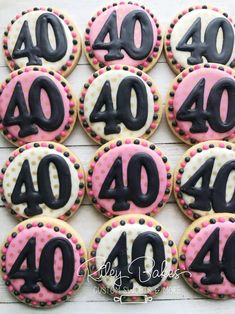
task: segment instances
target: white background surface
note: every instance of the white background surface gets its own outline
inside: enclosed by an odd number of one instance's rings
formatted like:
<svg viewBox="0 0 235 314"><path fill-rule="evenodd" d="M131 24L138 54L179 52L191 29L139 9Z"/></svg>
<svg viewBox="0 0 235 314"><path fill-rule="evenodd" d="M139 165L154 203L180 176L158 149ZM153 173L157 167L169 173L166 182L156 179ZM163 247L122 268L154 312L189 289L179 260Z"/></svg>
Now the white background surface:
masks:
<svg viewBox="0 0 235 314"><path fill-rule="evenodd" d="M168 313L176 314L184 312L205 314L216 313L226 314L235 312L235 300L223 301L207 300L195 293L181 280L174 280L168 290L161 293L157 299L151 303L146 304L126 305L115 304L109 296L99 295L94 282L86 282L77 295L66 303L50 310L36 310L19 303L8 292L1 279L0 282L0 314L13 313L17 314L37 312L64 313L74 314L81 313L91 313L114 314L123 311L127 314L138 314L144 311L148 314L153 313L163 314ZM87 22L99 8L115 1L81 0L43 0L39 1L27 0L0 0L0 33L2 34L5 27L15 15L28 8L38 6L49 6L63 9L72 17L79 27L82 36ZM162 0L144 0L140 2L150 8L160 21L164 31L171 19L183 9L193 4L211 4L221 8L235 18L235 0L216 0L206 1ZM89 201L86 197L83 204L77 213L69 221L73 227L77 229L84 239L87 246L98 228L107 220L91 206ZM187 147L171 134L164 116L157 132L151 137L151 141L157 144L167 155L173 167ZM156 217L171 233L177 243L185 228L189 225L189 220L182 215L172 196L170 201ZM88 137L78 124L65 144L78 155L85 168L97 147ZM168 88L174 75L166 63L164 56L162 55L156 66L149 73L156 81L161 94L164 100ZM92 72L83 53L78 65L68 79L77 94L79 94L81 87ZM0 203L0 241L2 242L9 231L18 223ZM0 160L1 166L14 148L0 136ZM5 64L2 53L0 51L0 81L2 81L9 72Z"/></svg>

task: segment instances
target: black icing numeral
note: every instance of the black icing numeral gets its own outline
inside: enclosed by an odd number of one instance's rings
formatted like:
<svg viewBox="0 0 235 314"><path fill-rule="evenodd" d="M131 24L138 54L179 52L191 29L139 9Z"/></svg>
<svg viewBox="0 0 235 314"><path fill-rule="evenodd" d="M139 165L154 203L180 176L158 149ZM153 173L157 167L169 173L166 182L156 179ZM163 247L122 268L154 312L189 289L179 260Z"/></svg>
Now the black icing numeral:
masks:
<svg viewBox="0 0 235 314"><path fill-rule="evenodd" d="M235 170L235 160L228 161L222 166L218 172L214 182L213 187L210 187L210 182L214 164L215 160L215 157L212 157L206 161L181 188L181 192L194 197L194 201L189 204L190 208L205 211L210 211L212 207L215 212L228 212L235 213L235 190L232 197L228 202L226 196L227 182L231 172ZM201 186L199 187L196 186L197 182L201 179Z"/></svg>
<svg viewBox="0 0 235 314"><path fill-rule="evenodd" d="M234 32L233 27L230 22L226 19L221 17L216 18L210 21L205 31L204 42L202 42L201 37L201 19L199 16L193 23L189 30L185 34L176 47L177 50L182 51L190 52L191 56L187 58L188 65L194 65L203 62L202 55L206 58L208 62L213 62L222 64L226 64L230 59L233 51L234 39ZM223 35L223 41L222 48L220 52L218 52L217 45L217 41L218 33L221 28ZM191 37L192 41L188 43Z"/></svg>
<svg viewBox="0 0 235 314"><path fill-rule="evenodd" d="M50 209L57 209L61 208L66 205L69 200L71 193L72 185L71 180L71 176L69 167L64 158L58 155L54 154L49 154L42 159L39 164L37 172L38 191L35 190L34 186L29 162L27 159L23 162L21 170L19 174L11 196L11 200L13 204L21 204L26 202L27 206L24 210L25 214L30 217L40 214L43 212L42 208L38 205L43 203L47 205ZM57 171L59 184L59 194L58 198L55 197L52 190L49 170L50 164L54 165ZM24 190L21 188L24 187Z"/></svg>
<svg viewBox="0 0 235 314"><path fill-rule="evenodd" d="M159 191L159 179L158 170L154 161L152 157L145 153L136 153L130 160L127 169L127 186L124 186L123 177L123 172L122 157L117 157L112 166L102 185L101 189L99 193L99 198L104 199L114 199L115 201L112 207L113 211L124 211L129 209L130 205L128 201L132 201L135 205L142 208L150 206L156 199ZM146 173L148 182L146 194L142 192L141 181L141 172L143 168ZM115 185L113 188L111 186L114 181Z"/></svg>
<svg viewBox="0 0 235 314"><path fill-rule="evenodd" d="M120 133L121 129L117 124L122 123L130 130L135 131L141 129L145 124L147 120L148 114L148 98L145 85L142 80L136 77L128 77L123 79L118 88L116 102L117 102L116 109L114 111L112 98L111 87L110 82L107 80L104 84L101 91L99 96L96 102L93 110L90 115L90 122L105 122L104 131L105 135L112 134ZM136 116L134 117L131 110L131 106L130 102L132 90L134 90L137 98L137 105ZM105 110L102 110L103 106L105 106Z"/></svg>
<svg viewBox="0 0 235 314"><path fill-rule="evenodd" d="M109 52L104 57L105 61L119 60L124 58L124 55L121 50L125 50L128 55L133 59L137 60L141 60L147 57L151 51L153 46L154 41L152 25L150 20L148 16L144 11L138 10L134 10L126 15L122 22L120 32L120 38L118 38L117 15L116 11L113 11L111 15L108 18L94 42L92 46L93 50L106 50ZM135 43L135 29L137 20L139 22L141 29L141 42L140 47L137 47ZM110 41L106 42L107 35L109 35Z"/></svg>
<svg viewBox="0 0 235 314"><path fill-rule="evenodd" d="M21 83L19 82L16 83L13 93L6 111L5 115L3 119L3 124L6 128L17 124L20 128L18 135L21 138L38 133L38 127L45 131L53 131L60 127L63 122L64 118L64 107L63 100L61 94L59 90L55 84L50 78L45 76L42 76L35 79L30 88L28 98L29 110L27 107ZM42 109L41 100L41 91L45 91L49 99L51 112L50 117L46 117ZM16 110L18 110L18 114L16 117L15 114Z"/></svg>
<svg viewBox="0 0 235 314"><path fill-rule="evenodd" d="M162 279L162 275L155 276L156 273L161 274L164 270L165 253L163 241L159 235L153 232L144 232L139 234L133 242L132 251L131 263L128 265L127 246L127 237L126 232L123 232L118 240L116 244L110 253L101 270L101 274L107 275L116 276L115 284L114 288L121 290L129 290L133 288L133 284L132 279L134 279L142 286L147 287L151 287L157 285ZM153 266L151 270L151 274L146 271L145 265L146 253L146 249L148 245L151 245L153 251L151 259L151 263ZM117 266L112 267L114 262L117 258Z"/></svg>
<svg viewBox="0 0 235 314"><path fill-rule="evenodd" d="M14 263L8 275L10 279L24 279L24 284L20 288L20 293L38 293L40 290L40 286L36 283L41 282L46 289L54 293L64 293L70 286L72 282L74 274L74 268L75 262L73 248L70 242L64 238L56 238L49 240L43 248L40 257L38 270L36 267L36 254L35 250L36 246L36 238L32 236L28 241ZM61 249L63 264L61 277L58 283L55 279L54 264L55 253L56 249ZM20 268L26 259L26 267Z"/></svg>
<svg viewBox="0 0 235 314"><path fill-rule="evenodd" d="M22 28L16 42L13 52L13 58L16 59L27 57L28 61L26 65L42 65L42 62L40 58L44 58L46 60L50 62L55 62L61 60L65 55L67 51L67 40L63 25L62 24L59 19L56 15L49 13L44 13L38 17L35 30L36 34L36 44L34 47L30 31L28 21L24 21ZM49 24L51 25L54 34L56 45L55 50L51 45L49 37ZM24 49L21 49L23 45L24 45Z"/></svg>
<svg viewBox="0 0 235 314"><path fill-rule="evenodd" d="M219 240L220 229L218 226L211 234L203 245L199 252L196 256L193 261L189 267L189 271L200 272L204 273L207 275L201 278L201 283L205 285L219 284L223 283L224 279L221 275L221 272L223 272L228 281L235 285L235 270L234 266L235 260L234 248L235 244L235 231L230 235L224 247L222 259L220 262L219 245L220 238ZM208 254L208 252L210 257L208 262L203 261Z"/></svg>
<svg viewBox="0 0 235 314"><path fill-rule="evenodd" d="M205 82L205 78L202 78L195 86L187 97L182 105L178 111L176 115L177 120L182 121L191 121L193 125L189 128L191 133L205 133L208 131L208 127L205 122L208 122L210 126L215 132L222 133L226 132L232 129L235 125L235 108L234 104L235 94L235 80L228 78L222 78L212 87L208 97L207 103L207 107L208 108L204 109L204 100ZM223 121L221 117L221 100L224 92L228 93L227 94L228 101L226 119Z"/></svg>

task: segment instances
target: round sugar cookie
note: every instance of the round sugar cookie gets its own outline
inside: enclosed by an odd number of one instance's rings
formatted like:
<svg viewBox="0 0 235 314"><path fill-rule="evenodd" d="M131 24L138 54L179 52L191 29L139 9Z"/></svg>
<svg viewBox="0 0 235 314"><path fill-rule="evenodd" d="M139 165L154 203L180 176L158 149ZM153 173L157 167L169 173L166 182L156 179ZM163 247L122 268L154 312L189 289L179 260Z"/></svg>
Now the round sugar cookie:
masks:
<svg viewBox="0 0 235 314"><path fill-rule="evenodd" d="M119 139L111 141L99 148L90 162L87 174L87 192L95 208L109 218L114 216L126 214L150 214L154 215L163 207L170 197L172 182L172 176L170 166L167 158L160 149L153 144L143 139L129 138L119 138Z"/></svg>
<svg viewBox="0 0 235 314"><path fill-rule="evenodd" d="M152 135L159 125L162 115L162 105L159 93L152 78L140 70L129 66L121 65L115 65L101 69L93 74L84 85L81 94L79 108L79 118L82 125L88 135L99 144L103 144L114 139L118 136L127 137L127 136L148 138Z"/></svg>
<svg viewBox="0 0 235 314"><path fill-rule="evenodd" d="M197 292L209 298L216 299L222 299L235 298L235 282L234 263L235 229L235 215L227 213L219 213L202 217L193 222L184 232L180 241L178 249L179 257L179 267L182 272L182 276L190 287Z"/></svg>
<svg viewBox="0 0 235 314"><path fill-rule="evenodd" d="M11 73L0 86L0 130L4 137L13 144L17 146L21 146L27 143L35 141L50 141L63 142L70 134L75 124L77 116L77 100L68 82L59 74L44 67L26 67Z"/></svg>
<svg viewBox="0 0 235 314"><path fill-rule="evenodd" d="M157 19L150 10L136 3L129 3L121 2L106 6L100 10L89 20L88 25L85 31L84 46L85 53L92 67L97 70L105 66L117 64L124 64L139 68L145 72L149 71L156 63L160 56L163 45L162 30Z"/></svg>
<svg viewBox="0 0 235 314"><path fill-rule="evenodd" d="M197 64L210 62L211 63L217 63L229 66L233 68L235 67L235 28L233 20L227 13L212 6L204 5L196 5L188 8L179 13L171 22L166 33L164 43L165 53L167 61L173 71L177 74L179 73L189 66L193 66Z"/></svg>
<svg viewBox="0 0 235 314"><path fill-rule="evenodd" d="M81 38L76 26L69 16L68 16L62 11L57 9L42 7L34 7L36 8L26 10L16 16L7 27L3 39L3 52L7 62L7 64L12 71L27 66L46 66L66 77L71 73L79 61L82 49Z"/></svg>
<svg viewBox="0 0 235 314"><path fill-rule="evenodd" d="M79 234L68 224L60 220L47 217L34 217L18 224L9 234L4 243L0 253L1 258L0 265L1 263L2 276L9 292L13 294L19 301L31 306L40 308L47 307L52 307L68 299L75 294L85 280L86 270L87 255L85 246Z"/></svg>
<svg viewBox="0 0 235 314"><path fill-rule="evenodd" d="M166 104L166 113L168 124L175 135L185 143L191 145L201 142L211 140L224 140L233 142L235 137L235 109L234 105L235 91L235 71L230 68L217 64L200 64L188 68L178 75L173 81L167 95Z"/></svg>
<svg viewBox="0 0 235 314"><path fill-rule="evenodd" d="M174 193L178 204L183 213L191 219L196 219L202 216L215 213L221 213L228 212L235 215L235 198L234 194L235 188L235 144L231 144L223 141L209 141L198 144L192 147L184 153L175 169L174 178Z"/></svg>
<svg viewBox="0 0 235 314"><path fill-rule="evenodd" d="M83 168L77 156L63 145L50 142L35 142L23 146L12 152L1 170L0 179L0 192L6 208L19 220L26 219L37 215L58 218L66 220L74 214L78 209L81 203L85 193L85 180Z"/></svg>
<svg viewBox="0 0 235 314"><path fill-rule="evenodd" d="M91 243L89 253L89 265L90 275L93 280L97 282L103 293L108 294L114 297L114 301L122 303L127 302L144 302L154 297L162 290L168 287L169 283L177 274L177 248L169 233L153 218L138 214L132 214L113 218L106 223L98 230Z"/></svg>

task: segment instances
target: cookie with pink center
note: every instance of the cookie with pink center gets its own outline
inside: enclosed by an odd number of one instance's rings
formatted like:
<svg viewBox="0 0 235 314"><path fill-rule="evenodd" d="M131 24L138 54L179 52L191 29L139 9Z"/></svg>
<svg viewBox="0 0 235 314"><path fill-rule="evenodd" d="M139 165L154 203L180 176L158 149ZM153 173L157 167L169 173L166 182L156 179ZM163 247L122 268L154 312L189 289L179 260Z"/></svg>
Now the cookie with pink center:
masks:
<svg viewBox="0 0 235 314"><path fill-rule="evenodd" d="M179 254L179 267L182 272L182 276L190 287L197 292L209 298L216 299L222 299L235 298L235 284L234 261L235 231L235 214L224 213L218 214L219 213L203 217L202 217L193 222L185 231L180 241L178 250Z"/></svg>
<svg viewBox="0 0 235 314"><path fill-rule="evenodd" d="M174 192L177 203L184 214L191 219L196 219L202 216L215 213L219 213L230 212L231 214L235 213L234 181L235 159L235 145L224 141L208 141L196 145L186 151L180 159L175 169L174 178Z"/></svg>
<svg viewBox="0 0 235 314"><path fill-rule="evenodd" d="M162 114L162 105L160 96L155 83L152 78L140 70L136 68L124 65L116 65L114 66L108 66L95 72L84 85L81 94L79 108L79 119L87 134L97 143L102 144L114 139L118 136L126 137L127 136L148 138L155 132L161 120Z"/></svg>
<svg viewBox="0 0 235 314"><path fill-rule="evenodd" d="M80 35L74 22L62 11L57 9L42 7L34 7L36 8L26 10L16 16L7 27L4 33L3 42L3 50L7 64L12 71L27 66L45 66L57 72L65 77L71 73L77 64L81 55L82 47Z"/></svg>
<svg viewBox="0 0 235 314"><path fill-rule="evenodd" d="M66 220L72 216L78 209L81 203L85 193L85 180L83 168L80 161L75 154L62 145L51 142L34 142L23 146L12 152L1 170L0 179L0 192L5 206L17 219L22 220L38 215L51 217Z"/></svg>
<svg viewBox="0 0 235 314"><path fill-rule="evenodd" d="M6 139L15 145L20 146L26 143L43 140L50 141L63 142L70 134L75 124L77 116L77 109L76 98L69 83L59 74L45 67L26 67L11 73L0 86L0 128L1 132Z"/></svg>
<svg viewBox="0 0 235 314"><path fill-rule="evenodd" d="M175 73L179 73L189 66L193 66L197 64L209 62L213 63L217 63L229 66L233 68L235 67L235 32L234 21L227 13L212 6L204 5L194 5L179 13L171 22L165 36L164 45L167 62Z"/></svg>
<svg viewBox="0 0 235 314"><path fill-rule="evenodd" d="M169 163L167 158L160 149L153 144L143 139L131 138L119 138L104 145L96 152L89 165L87 176L87 192L95 208L109 218L114 216L126 214L150 214L155 215L165 204L168 200L171 192L172 176Z"/></svg>
<svg viewBox="0 0 235 314"><path fill-rule="evenodd" d="M228 67L223 66L219 64L199 64L188 68L181 73L174 79L167 95L166 104L166 114L168 123L174 134L184 142L190 145L209 140L224 140L233 142L235 137L235 112L234 108L235 86L235 71Z"/></svg>
<svg viewBox="0 0 235 314"><path fill-rule="evenodd" d="M178 258L176 245L168 231L154 219L145 215L136 214L132 214L113 218L104 224L96 233L91 243L89 253L89 273L91 278L96 282L105 294L109 294L114 297L114 301L122 303L130 302L145 303L150 300L167 287L172 279L177 276L177 266Z"/></svg>
<svg viewBox="0 0 235 314"><path fill-rule="evenodd" d="M124 64L136 67L146 72L150 70L156 63L161 53L163 44L162 31L158 21L151 11L144 6L141 6L137 3L133 3L119 2L121 3L109 5L100 10L91 18L85 31L84 48L88 60L93 68L98 69L109 65Z"/></svg>
<svg viewBox="0 0 235 314"><path fill-rule="evenodd" d="M9 292L13 294L19 301L34 307L52 307L68 299L76 293L84 281L86 274L86 269L87 255L85 246L79 234L68 224L60 220L47 217L36 217L28 220L17 225L7 237L0 252L1 262L2 276Z"/></svg>

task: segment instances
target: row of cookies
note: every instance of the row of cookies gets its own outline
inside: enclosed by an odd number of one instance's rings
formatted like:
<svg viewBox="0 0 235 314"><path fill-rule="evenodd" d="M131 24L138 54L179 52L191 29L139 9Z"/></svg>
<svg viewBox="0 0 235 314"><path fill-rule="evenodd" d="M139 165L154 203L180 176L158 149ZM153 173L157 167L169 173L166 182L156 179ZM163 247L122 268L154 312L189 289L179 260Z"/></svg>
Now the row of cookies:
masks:
<svg viewBox="0 0 235 314"><path fill-rule="evenodd" d="M53 141L60 143L67 139L76 123L77 115L84 130L96 143L103 144L118 137L130 137L148 138L155 132L159 125L162 117L163 107L160 95L153 79L142 71L126 65L116 65L103 68L92 74L83 86L78 100L69 83L59 74L45 67L29 66L13 72L2 83L0 89L0 130L4 137L16 146L21 146L32 141ZM231 68L218 64L210 64L206 63L187 68L174 79L167 94L165 109L168 123L174 134L184 142L190 145L209 140L226 140L234 143L235 136L234 111L233 100L235 96L235 72Z"/></svg>
<svg viewBox="0 0 235 314"><path fill-rule="evenodd" d="M172 176L172 171L167 157L157 146L147 140L135 138L119 138L100 147L91 159L85 176L81 162L73 152L60 144L42 141L27 144L13 151L5 162L1 170L0 181L0 190L5 207L19 220L27 219L36 215L42 215L67 220L77 211L82 202L85 192L85 188L90 199L95 208L108 218L124 214L138 213L152 215L156 215L169 199L173 184L173 189L176 200L185 215L193 220L208 214L229 212L233 213L235 204L234 195L234 173L235 145L224 141L211 141L200 143L187 150L180 159L174 171L174 180Z"/></svg>
<svg viewBox="0 0 235 314"><path fill-rule="evenodd" d="M214 299L221 299L234 298L234 260L233 256L235 227L235 214L224 213L205 216L198 219L185 230L179 244L178 253L176 244L167 230L154 219L148 216L138 214L122 215L111 219L98 229L91 243L88 255L83 241L77 231L68 224L58 219L37 216L20 223L8 235L1 250L1 268L3 279L9 291L20 301L34 307L51 307L67 300L76 293L84 282L87 275L89 281L96 281L103 294L108 294L112 296L115 302L145 303L151 300L162 291L166 291L171 281L183 277L194 290L207 297Z"/></svg>
<svg viewBox="0 0 235 314"><path fill-rule="evenodd" d="M234 27L232 18L226 13L212 6L202 5L191 6L178 14L170 23L165 36L158 20L149 9L136 3L128 2L121 2L112 4L102 8L89 20L84 37L84 50L88 60L92 67L97 70L104 67L119 64L124 64L135 67L146 72L154 66L159 58L164 44L167 61L175 73L179 73L189 66L205 62L218 63L231 67L235 67L234 40ZM9 67L12 71L29 65L46 66L67 77L78 63L82 49L82 42L77 27L70 17L61 10L43 7L36 7L24 11L16 16L7 27L3 40L3 50Z"/></svg>

